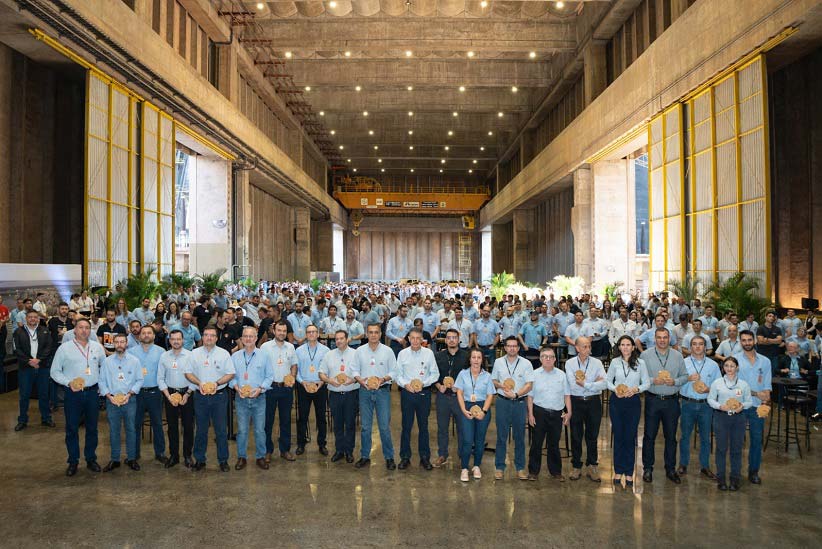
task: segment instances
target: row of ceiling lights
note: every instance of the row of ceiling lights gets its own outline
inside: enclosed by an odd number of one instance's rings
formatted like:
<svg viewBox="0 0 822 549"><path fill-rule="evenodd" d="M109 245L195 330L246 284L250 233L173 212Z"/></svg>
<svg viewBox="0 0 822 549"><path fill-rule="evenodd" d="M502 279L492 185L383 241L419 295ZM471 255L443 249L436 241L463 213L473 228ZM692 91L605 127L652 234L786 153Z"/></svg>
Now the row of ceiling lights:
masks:
<svg viewBox="0 0 822 549"><path fill-rule="evenodd" d="M361 92L363 87L357 84L354 88L356 92ZM519 91L517 86L511 86L511 93L516 93ZM459 86L458 90L462 93L466 92L467 88L464 86ZM313 87L309 86L305 86L304 89L305 92L311 92ZM409 91L413 91L414 87L409 85L406 89ZM456 112L453 116L457 116Z"/></svg>
<svg viewBox="0 0 822 549"><path fill-rule="evenodd" d="M284 52L285 58L290 59L294 56L293 52L289 50ZM537 55L536 51L530 51L528 55L529 59L536 59ZM474 51L468 51L465 55L469 58L474 58L476 54ZM405 56L409 58L413 56L413 50L405 50ZM344 56L350 58L353 53L349 50L344 51Z"/></svg>
<svg viewBox="0 0 822 549"><path fill-rule="evenodd" d="M558 9L562 9L564 6L564 2L560 0L554 1L553 2ZM256 5L257 11L262 11L265 7L265 3L259 1ZM337 4L336 0L330 0L327 5L331 8L336 8ZM488 5L488 0L482 0L480 3L481 8L485 9ZM410 5L410 0L406 3Z"/></svg>
<svg viewBox="0 0 822 549"><path fill-rule="evenodd" d="M381 173L385 173L386 169L381 167L380 171ZM408 170L411 172L409 173L414 173L416 169L412 168ZM473 169L469 169L467 173L472 174L473 173ZM358 169L356 168L352 168L353 173L358 171ZM444 169L439 169L439 173L444 173ZM350 158L349 161L350 163Z"/></svg>

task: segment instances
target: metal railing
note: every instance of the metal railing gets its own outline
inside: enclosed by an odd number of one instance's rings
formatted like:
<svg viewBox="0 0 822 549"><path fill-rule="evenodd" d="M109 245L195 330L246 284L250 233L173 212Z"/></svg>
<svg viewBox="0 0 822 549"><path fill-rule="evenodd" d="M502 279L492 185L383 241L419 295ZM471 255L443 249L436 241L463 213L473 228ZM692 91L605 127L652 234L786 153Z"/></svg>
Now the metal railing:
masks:
<svg viewBox="0 0 822 549"><path fill-rule="evenodd" d="M424 176L416 177L400 177L379 181L374 178L361 176L349 178L335 178L334 185L334 192L355 192L360 193L377 192L451 194L479 194L490 196L490 190L488 186L482 185L469 185L443 181Z"/></svg>

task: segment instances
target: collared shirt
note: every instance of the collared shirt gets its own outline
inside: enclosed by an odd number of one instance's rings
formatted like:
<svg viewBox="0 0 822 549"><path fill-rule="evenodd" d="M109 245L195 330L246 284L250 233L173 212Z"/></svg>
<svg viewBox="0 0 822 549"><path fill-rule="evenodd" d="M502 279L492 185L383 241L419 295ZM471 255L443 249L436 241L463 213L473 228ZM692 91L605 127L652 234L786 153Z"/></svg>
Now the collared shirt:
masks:
<svg viewBox="0 0 822 549"><path fill-rule="evenodd" d="M579 337L586 336L592 336L593 332L590 328L587 321L583 321L580 325L575 322L568 326L563 334L565 338L569 338L573 341L576 341ZM575 356L577 352L574 345L568 344L568 352L569 356Z"/></svg>
<svg viewBox="0 0 822 549"><path fill-rule="evenodd" d="M716 379L712 384L707 399L709 405L713 408L718 410L723 405L732 397L742 403L744 409L759 405L754 401L759 400L752 396L750 385L738 375L735 381L731 381L726 376Z"/></svg>
<svg viewBox="0 0 822 549"><path fill-rule="evenodd" d="M637 329L636 321L628 320L623 321L620 317L611 323L611 327L609 331L609 340L612 346L616 344L617 340L624 335L627 335L633 337Z"/></svg>
<svg viewBox="0 0 822 549"><path fill-rule="evenodd" d="M607 386L612 392L616 392L616 386L622 384L626 385L630 388L637 387L640 393L646 391L651 385L651 380L649 376L645 362L640 358L637 359L636 370L632 369L628 363L621 357L614 358L609 367L606 377Z"/></svg>
<svg viewBox="0 0 822 549"><path fill-rule="evenodd" d="M496 359L491 372L492 379L502 384L505 380L510 378L514 380L515 384L514 391L519 392L523 386L529 383L534 369L530 362L526 359L518 356L512 361L508 361L508 354ZM500 388L496 391L499 395L505 396L504 390Z"/></svg>
<svg viewBox="0 0 822 549"><path fill-rule="evenodd" d="M176 329L181 331L183 336L183 347L189 351L193 350L196 343L202 339L200 332L194 324L189 324L188 328L184 327L181 322L170 327L169 332L170 332Z"/></svg>
<svg viewBox="0 0 822 549"><path fill-rule="evenodd" d="M86 387L91 386L98 383L100 367L106 356L104 348L98 343L90 340L85 347L72 338L68 343L58 347L51 365L50 376L56 383L66 386L74 379L80 377L84 378Z"/></svg>
<svg viewBox="0 0 822 549"><path fill-rule="evenodd" d="M289 342L285 341L280 344L274 339L265 343L261 347L261 351L269 355L269 361L272 365L273 377L273 382L282 383L285 375L291 374L292 366L296 366L298 363L294 346Z"/></svg>
<svg viewBox="0 0 822 549"><path fill-rule="evenodd" d="M297 314L296 312L288 315L287 318L292 327L294 339L303 340L305 337L305 330L312 322L311 317L303 313Z"/></svg>
<svg viewBox="0 0 822 549"><path fill-rule="evenodd" d="M296 380L300 383L307 382L319 382L319 367L325 355L329 352L329 348L319 342L315 344L313 348L307 342L297 347L295 353L298 364Z"/></svg>
<svg viewBox="0 0 822 549"><path fill-rule="evenodd" d="M459 346L464 349L468 349L470 342L470 336L473 324L467 319L464 318L459 321L455 319L450 321L448 324L448 329L456 329L459 333Z"/></svg>
<svg viewBox="0 0 822 549"><path fill-rule="evenodd" d="M341 373L344 373L349 378L353 379L359 375L357 371L357 364L356 351L347 346L343 352L336 348L326 353L320 365L319 371L332 379ZM328 383L328 390L332 392L348 392L356 390L360 387L358 383L342 384L339 388Z"/></svg>
<svg viewBox="0 0 822 549"><path fill-rule="evenodd" d="M29 338L30 342L30 358L36 358L39 347L37 330L36 326L33 331L28 325L24 323L23 328L26 332ZM5 340L1 343L5 346Z"/></svg>
<svg viewBox="0 0 822 549"><path fill-rule="evenodd" d="M397 382L404 388L412 379L420 379L424 388L429 386L437 381L439 377L439 370L436 364L434 353L429 349L425 347L420 347L419 351L414 351L411 347L407 347L399 352L397 358Z"/></svg>
<svg viewBox="0 0 822 549"><path fill-rule="evenodd" d="M713 382L721 376L718 366L715 361L705 355L701 361L690 356L684 360L686 371L689 376L695 373L700 375L700 380L710 388ZM707 398L707 394L701 394L696 392L693 387L694 382L688 381L681 387L680 392L681 395L688 398L702 400Z"/></svg>
<svg viewBox="0 0 822 549"><path fill-rule="evenodd" d="M66 343L75 340L74 329L70 329L64 333L60 341L62 345L62 343ZM97 337L94 331L91 331L89 335L89 340L96 342L98 341Z"/></svg>
<svg viewBox="0 0 822 549"><path fill-rule="evenodd" d="M739 364L738 378L746 382L751 392L772 391L772 376L770 359L758 352L753 363L749 360L742 350L735 356ZM752 395L753 405L758 407L762 401L757 397Z"/></svg>
<svg viewBox="0 0 822 549"><path fill-rule="evenodd" d="M607 322L604 319L598 318L594 319L588 319L588 329L593 341L598 341L608 336L609 327Z"/></svg>
<svg viewBox="0 0 822 549"><path fill-rule="evenodd" d="M191 355L192 352L182 348L177 355L173 349L165 352L161 355L158 367L157 378L158 386L160 390L175 389L183 389L187 388L196 389L185 377L185 372L187 364L192 360Z"/></svg>
<svg viewBox="0 0 822 549"><path fill-rule="evenodd" d="M702 321L703 330L707 336L711 338L715 338L718 336L717 332L717 328L718 320L716 317L703 315L698 318Z"/></svg>
<svg viewBox="0 0 822 549"><path fill-rule="evenodd" d="M247 317L256 325L258 325L260 321L259 314L259 305L255 305L249 302L244 305L243 308Z"/></svg>
<svg viewBox="0 0 822 549"><path fill-rule="evenodd" d="M141 307L134 311L133 315L135 319L140 321L143 326L148 325L152 323L155 317L155 312L151 309L146 309Z"/></svg>
<svg viewBox="0 0 822 549"><path fill-rule="evenodd" d="M423 320L423 329L428 332L433 334L434 331L439 324L439 316L433 310L427 313L424 311L417 314L414 318Z"/></svg>
<svg viewBox="0 0 822 549"><path fill-rule="evenodd" d="M346 320L343 324L343 329L345 329L348 335L349 341L349 346L356 348L361 345L362 339L353 339L356 338L360 338L364 333L364 329L362 324L358 320L354 320L349 324Z"/></svg>
<svg viewBox="0 0 822 549"><path fill-rule="evenodd" d="M477 308L473 306L464 308L463 314L464 318L468 319L469 321L473 322L479 318L480 314Z"/></svg>
<svg viewBox="0 0 822 549"><path fill-rule="evenodd" d="M566 376L564 372L555 367L549 372L543 367L533 369L529 380L533 383L532 388L528 395L533 398L533 404L547 410L560 411L564 409L565 405L565 396L571 395L571 390Z"/></svg>
<svg viewBox="0 0 822 549"><path fill-rule="evenodd" d="M115 321L122 326L127 329L131 320L135 320L136 318L132 312L128 312L127 314L116 314Z"/></svg>
<svg viewBox="0 0 822 549"><path fill-rule="evenodd" d="M513 315L503 317L499 322L500 336L503 340L508 337L518 335L521 325L520 317L517 315L511 314Z"/></svg>
<svg viewBox="0 0 822 549"><path fill-rule="evenodd" d="M105 396L109 394L125 394L129 392L134 394L138 394L143 384L142 368L138 359L128 353L121 355L115 354L107 357L103 362L100 369L98 390L100 395Z"/></svg>
<svg viewBox="0 0 822 549"><path fill-rule="evenodd" d="M784 334L784 337L788 337L796 334L797 329L802 326L802 320L797 317L790 318L786 317L776 322L781 328Z"/></svg>
<svg viewBox="0 0 822 549"><path fill-rule="evenodd" d="M569 326L575 323L575 319L573 315L567 312L565 313L561 312L554 316L554 323L560 336L564 336L568 327ZM567 342L565 341L564 337L560 337L560 344L563 346L567 346Z"/></svg>
<svg viewBox="0 0 822 549"><path fill-rule="evenodd" d="M231 374L235 374L234 366L230 354L225 350L216 346L209 350L204 346L194 349L191 353L191 357L186 366L185 373L193 374L201 383L212 382L216 382L225 375ZM220 390L226 387L227 383L218 385L217 389Z"/></svg>
<svg viewBox="0 0 822 549"><path fill-rule="evenodd" d="M273 367L271 363L269 354L256 348L250 354L243 348L232 355L232 360L235 372L235 376L230 380L229 385L233 388L240 386L249 385L253 389L260 388L264 392L271 388L274 376Z"/></svg>
<svg viewBox="0 0 822 549"><path fill-rule="evenodd" d="M489 396L494 395L496 390L493 384L492 375L482 369L476 379L472 375L470 367L461 371L455 379L454 388L454 392L458 389L462 391L464 401L472 404L485 401Z"/></svg>
<svg viewBox="0 0 822 549"><path fill-rule="evenodd" d="M143 387L147 388L158 387L157 377L160 358L165 351L163 348L151 343L147 351L142 345L128 349L128 353L136 357L139 361L142 367Z"/></svg>
<svg viewBox="0 0 822 549"><path fill-rule="evenodd" d="M455 354L451 354L447 348L436 353L435 358L439 372L438 383L442 384L445 377L448 376L456 379L460 372L469 367L468 356L468 352L463 349L458 348Z"/></svg>
<svg viewBox="0 0 822 549"><path fill-rule="evenodd" d="M655 339L656 325L654 325L647 330L638 338L644 349L650 349L655 346ZM666 325L665 327L669 334L669 346L674 347L678 341L677 337L674 331Z"/></svg>
<svg viewBox="0 0 822 549"><path fill-rule="evenodd" d="M724 339L718 346L715 354L720 356L727 357L734 356L742 350L741 345L738 339L736 341L732 341L729 339Z"/></svg>
<svg viewBox="0 0 822 549"><path fill-rule="evenodd" d="M565 368L565 372L570 388L572 396L587 397L599 395L607 386L606 374L602 363L599 359L589 356L587 360L580 362L579 357L575 356L566 361ZM579 386L576 382L575 373L578 370L582 370L585 374L584 387ZM602 380L597 381L598 377Z"/></svg>
<svg viewBox="0 0 822 549"><path fill-rule="evenodd" d="M710 338L704 333L697 334L693 332L689 332L682 340L681 345L681 349L690 350L690 345L691 341L695 336L699 335L703 337L705 341L705 347L706 351L713 350L713 345Z"/></svg>
<svg viewBox="0 0 822 549"><path fill-rule="evenodd" d="M554 316L549 313L539 314L538 320L545 328L547 332L551 332L553 327L556 323Z"/></svg>
<svg viewBox="0 0 822 549"><path fill-rule="evenodd" d="M639 356L645 361L649 375L652 380L658 377L660 371L664 369L669 372L674 382L673 386L663 385L656 385L652 382L651 387L647 390L651 393L662 396L667 396L676 394L681 386L687 382L688 375L685 369L684 360L682 354L678 351L669 347L666 353L660 353L656 346L653 346L645 351Z"/></svg>
<svg viewBox="0 0 822 549"><path fill-rule="evenodd" d="M544 325L538 322L535 324L529 322L522 325L519 331L519 335L521 335L526 345L531 349L539 349L544 339L547 335L546 329Z"/></svg>
<svg viewBox="0 0 822 549"><path fill-rule="evenodd" d="M473 322L472 331L471 333L476 334L476 339L477 345L485 347L492 345L496 337L501 332L499 325L495 320L481 318Z"/></svg>
<svg viewBox="0 0 822 549"><path fill-rule="evenodd" d="M413 321L406 316L404 319L398 316L395 316L389 320L386 330L386 334L390 340L404 339L413 326Z"/></svg>
<svg viewBox="0 0 822 549"><path fill-rule="evenodd" d="M329 336L329 339L333 339L335 333L339 330L344 330L348 335L348 331L346 328L346 321L336 316L332 318L331 316L327 316L318 321L318 325L320 332ZM336 348L336 343L333 344Z"/></svg>
<svg viewBox="0 0 822 549"><path fill-rule="evenodd" d="M363 379L374 376L381 378L391 376L393 381L396 377L397 364L394 353L389 347L379 342L376 350L371 349L369 344L363 345L356 349L357 371L360 378ZM391 385L392 381L389 381L385 383Z"/></svg>

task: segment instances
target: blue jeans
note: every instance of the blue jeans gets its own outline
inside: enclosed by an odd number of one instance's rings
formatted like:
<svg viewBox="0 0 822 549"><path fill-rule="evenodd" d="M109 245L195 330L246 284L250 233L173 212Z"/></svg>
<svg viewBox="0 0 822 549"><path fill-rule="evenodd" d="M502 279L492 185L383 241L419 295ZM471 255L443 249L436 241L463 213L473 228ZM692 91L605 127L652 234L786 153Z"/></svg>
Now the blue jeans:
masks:
<svg viewBox="0 0 822 549"><path fill-rule="evenodd" d="M429 388L417 393L412 393L406 390L401 391L401 439L400 458L409 460L411 456L411 447L410 440L415 416L418 424L418 451L421 459L430 459L430 452L428 422L431 405L431 392Z"/></svg>
<svg viewBox="0 0 822 549"><path fill-rule="evenodd" d="M485 358L486 368L489 372L491 370L496 359L496 349L494 345L490 346L479 346Z"/></svg>
<svg viewBox="0 0 822 549"><path fill-rule="evenodd" d="M131 399L136 399L135 426L137 433L142 433L142 424L145 415L148 411L153 438L153 446L155 456L163 456L165 453L165 438L163 430L162 418L163 402L163 395L157 387L145 389ZM140 442L138 439L136 460L140 458Z"/></svg>
<svg viewBox="0 0 822 549"><path fill-rule="evenodd" d="M342 392L329 391L329 404L333 421L333 428L335 439L335 451L347 455L353 455L355 443L356 415L358 396L354 391Z"/></svg>
<svg viewBox="0 0 822 549"><path fill-rule="evenodd" d="M748 461L748 470L749 474L759 471L761 465L762 455L762 447L764 424L764 418L758 418L756 411L756 405L744 410L744 414L747 420L750 435L750 439Z"/></svg>
<svg viewBox="0 0 822 549"><path fill-rule="evenodd" d="M68 453L68 464L75 464L79 463L79 426L83 417L85 417L85 438L84 453L86 461L96 461L96 450L98 442L98 429L99 401L97 388L96 384L83 390L76 392L67 387L65 391L64 409L66 424L66 429L65 441Z"/></svg>
<svg viewBox="0 0 822 549"><path fill-rule="evenodd" d="M495 455L495 469L504 471L506 466L507 439L510 431L513 433L515 452L514 464L517 471L524 470L526 465L525 448L525 425L527 409L525 399L513 401L502 398L496 398L496 421L497 437Z"/></svg>
<svg viewBox="0 0 822 549"><path fill-rule="evenodd" d="M254 430L255 452L255 459L264 458L266 453L265 421L266 419L266 400L265 395L261 395L256 398L240 398L238 394L235 398L235 408L238 426L237 439L237 454L239 458L247 458L247 452L249 429L249 420L253 421Z"/></svg>
<svg viewBox="0 0 822 549"><path fill-rule="evenodd" d="M822 367L817 371L818 381L817 391L816 412L818 413L822 413L822 395L822 378ZM816 337L822 337L821 335Z"/></svg>
<svg viewBox="0 0 822 549"><path fill-rule="evenodd" d="M274 446L272 436L275 415L279 413L279 435L278 442L279 452L284 453L290 451L291 445L291 408L293 404L294 394L294 388L273 386L270 390L266 391L265 396L266 401L265 414L265 425L264 429L265 433L266 453L274 453Z"/></svg>
<svg viewBox="0 0 822 549"><path fill-rule="evenodd" d="M459 438L459 453L462 469L468 469L472 454L474 458L474 466L480 467L484 452L486 435L491 417L491 410L489 409L482 420L474 419L469 419L462 413L458 420L462 434ZM474 403L466 402L464 406L468 409L475 405L482 407L484 406L484 401Z"/></svg>
<svg viewBox="0 0 822 549"><path fill-rule="evenodd" d="M194 458L199 463L205 463L208 437L209 423L214 427L216 439L218 460L220 463L227 462L229 457L226 420L227 398L226 389L213 395L206 395L196 392L194 396L194 403L196 430L194 446Z"/></svg>
<svg viewBox="0 0 822 549"><path fill-rule="evenodd" d="M24 424L28 423L28 411L32 390L35 384L37 385L38 401L39 409L42 421L47 421L51 419L50 405L49 401L50 391L50 368L41 367L36 369L31 367L23 367L18 370L19 388L19 408L20 414L17 421Z"/></svg>
<svg viewBox="0 0 822 549"><path fill-rule="evenodd" d="M106 410L110 433L111 461L119 462L121 459L121 425L124 426L126 434L126 452L128 461L137 459L138 433L135 420L137 408L137 399L133 395L129 400L127 404L120 406L113 404L110 400L106 399Z"/></svg>
<svg viewBox="0 0 822 549"><path fill-rule="evenodd" d="M700 441L699 460L701 468L707 469L710 465L711 428L713 416L713 411L705 399L700 404L682 399L681 404L679 454L680 452L680 465L687 467L690 461L690 438L695 425L697 423Z"/></svg>
<svg viewBox="0 0 822 549"><path fill-rule="evenodd" d="M727 455L729 451L731 468L730 477L734 479L739 479L741 474L742 449L744 443L746 420L744 414L734 414L729 416L726 412L715 410L713 414L713 422L716 441L716 452L715 457L717 478L724 483L726 479Z"/></svg>
<svg viewBox="0 0 822 549"><path fill-rule="evenodd" d="M391 414L390 407L390 391L391 385L385 385L379 389L371 391L363 388L359 389L359 397L361 428L361 458L370 459L372 444L373 419L375 408L376 412L382 450L384 459L394 459L394 451L390 427L390 418Z"/></svg>

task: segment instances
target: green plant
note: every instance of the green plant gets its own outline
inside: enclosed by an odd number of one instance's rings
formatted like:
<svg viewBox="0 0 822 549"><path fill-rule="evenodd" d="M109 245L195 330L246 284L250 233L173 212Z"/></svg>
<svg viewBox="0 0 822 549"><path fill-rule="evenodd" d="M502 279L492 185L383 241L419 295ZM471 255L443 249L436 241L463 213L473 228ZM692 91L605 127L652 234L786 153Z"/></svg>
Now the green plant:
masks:
<svg viewBox="0 0 822 549"><path fill-rule="evenodd" d="M179 288L186 290L196 284L196 279L190 276L186 271L182 273L174 273L164 276L161 284L161 288L164 293L168 294L177 292Z"/></svg>
<svg viewBox="0 0 822 549"><path fill-rule="evenodd" d="M225 287L226 281L221 278L226 271L226 269L219 269L211 273L195 275L200 286L202 294L210 296L213 295Z"/></svg>
<svg viewBox="0 0 822 549"><path fill-rule="evenodd" d="M699 298L701 294L701 290L704 285L701 279L694 277L687 273L684 280L676 279L669 279L667 282L667 290L679 298L683 298L688 304Z"/></svg>
<svg viewBox="0 0 822 549"><path fill-rule="evenodd" d="M113 297L114 303L121 298L125 299L128 306L131 310L141 307L143 299L154 299L160 295L161 291L161 285L157 281L154 275L156 268L150 268L145 271L132 274L126 279L122 280L118 283L119 293Z"/></svg>
<svg viewBox="0 0 822 549"><path fill-rule="evenodd" d="M309 284L313 291L316 293L322 285L323 283L322 279L314 278L312 279L311 279Z"/></svg>
<svg viewBox="0 0 822 549"><path fill-rule="evenodd" d="M259 282L255 281L252 277L248 276L244 278L237 281L237 284L245 288L250 291L256 291L259 285Z"/></svg>
<svg viewBox="0 0 822 549"><path fill-rule="evenodd" d="M616 300L623 292L622 292L624 284L622 281L615 281L605 285L602 290L602 294L613 304Z"/></svg>
<svg viewBox="0 0 822 549"><path fill-rule="evenodd" d="M504 271L500 273L493 274L488 280L490 284L490 291L492 296L498 301L502 300L503 298L508 292L509 287L516 283L514 275Z"/></svg>
<svg viewBox="0 0 822 549"><path fill-rule="evenodd" d="M760 292L760 280L740 272L723 281L715 282L709 286L706 292L706 296L720 314L732 310L742 317L748 313L754 313L761 322L766 312L779 306L767 298L762 296Z"/></svg>
<svg viewBox="0 0 822 549"><path fill-rule="evenodd" d="M576 276L557 275L553 280L548 282L547 285L552 289L554 294L565 296L570 295L575 297L581 295L585 285L585 281L582 277Z"/></svg>

